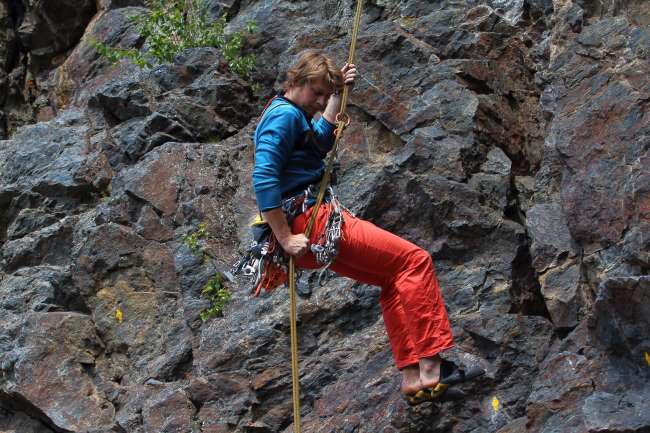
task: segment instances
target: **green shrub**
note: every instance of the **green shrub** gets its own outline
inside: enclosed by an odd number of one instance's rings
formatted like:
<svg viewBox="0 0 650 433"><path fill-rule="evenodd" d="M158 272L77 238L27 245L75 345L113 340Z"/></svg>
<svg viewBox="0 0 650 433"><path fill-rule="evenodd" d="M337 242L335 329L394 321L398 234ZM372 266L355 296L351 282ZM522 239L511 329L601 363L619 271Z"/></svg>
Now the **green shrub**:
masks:
<svg viewBox="0 0 650 433"><path fill-rule="evenodd" d="M183 239L183 243L189 248L193 255L205 260L206 256L207 255L202 246L201 240L208 239L208 234L205 223L199 223L197 229L197 230L185 235Z"/></svg>
<svg viewBox="0 0 650 433"><path fill-rule="evenodd" d="M224 286L221 274L217 273L214 277L210 278L202 290L202 295L206 297L210 300L210 307L204 310L199 315L204 322L211 318L222 316L223 312L223 309L231 297L231 294L227 287Z"/></svg>
<svg viewBox="0 0 650 433"><path fill-rule="evenodd" d="M202 296L207 297L210 301L210 306L206 309L200 312L200 317L204 322L211 318L221 316L223 309L232 295L223 282L222 275L218 273L209 279L201 292ZM195 231L193 231L184 236L183 242L195 256L201 258L203 262L207 261L209 256L205 248L205 242L210 236L205 223L200 223Z"/></svg>
<svg viewBox="0 0 650 433"><path fill-rule="evenodd" d="M88 42L104 57L114 63L126 57L142 68L171 62L175 55L188 48L201 47L214 47L220 50L232 71L244 77L250 76L255 64L255 57L251 55L242 56L243 34L239 31L226 36L225 29L227 23L225 15L210 23L205 0L145 0L148 10L145 14L134 15L129 18L136 26L140 36L146 39L150 49L144 53L136 49L125 49L110 47L91 37ZM249 34L255 32L256 24L252 21L247 23L245 33Z"/></svg>

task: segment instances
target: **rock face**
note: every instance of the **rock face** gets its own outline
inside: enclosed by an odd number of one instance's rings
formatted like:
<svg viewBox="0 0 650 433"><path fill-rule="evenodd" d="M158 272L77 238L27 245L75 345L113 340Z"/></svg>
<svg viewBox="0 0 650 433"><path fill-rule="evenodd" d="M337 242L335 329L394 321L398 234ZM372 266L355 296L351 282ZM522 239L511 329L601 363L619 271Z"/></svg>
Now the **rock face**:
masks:
<svg viewBox="0 0 650 433"><path fill-rule="evenodd" d="M351 98L352 122L344 138L339 184L341 200L355 213L422 246L433 256L458 347L443 355L462 364L481 364L488 374L463 387L466 398L409 408L399 394L399 373L393 365L378 303L379 289L335 276L320 288L308 272L300 277L299 338L303 432L524 432L650 432L650 309L650 161L648 154L650 131L650 6L642 0L501 0L454 2L366 1L356 60L360 73ZM168 64L143 71L126 61L111 67L88 43L90 37L124 48L147 46L128 17L146 11L140 0L39 2L0 0L0 136L0 219L0 431L25 433L60 432L292 432L292 415L287 290L252 299L242 282L226 282L233 295L222 316L203 322L199 314L211 304L200 292L211 278L225 273L249 242L248 224L256 209L250 186L253 130L266 97L284 81L282 73L305 49L320 49L345 62L353 1L297 2L207 1L211 15L228 14L232 31L255 19L259 31L246 41L246 50L258 56L253 80L263 88L256 96L252 84L231 73L221 54L213 48L188 49Z"/></svg>

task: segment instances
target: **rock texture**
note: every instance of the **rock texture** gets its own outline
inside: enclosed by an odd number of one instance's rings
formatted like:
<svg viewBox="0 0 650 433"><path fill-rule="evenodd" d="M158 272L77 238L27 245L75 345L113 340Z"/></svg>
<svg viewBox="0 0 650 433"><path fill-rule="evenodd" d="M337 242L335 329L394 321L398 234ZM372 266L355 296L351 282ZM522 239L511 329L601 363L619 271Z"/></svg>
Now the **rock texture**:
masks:
<svg viewBox="0 0 650 433"><path fill-rule="evenodd" d="M640 433L650 431L650 254L650 82L650 8L644 0L505 0L440 2L373 0L365 2L357 56L360 75L351 97L352 123L345 133L339 178L341 200L355 213L424 247L434 258L458 346L444 356L464 364L482 364L488 374L462 387L466 398L409 408L399 395L399 373L393 365L378 303L379 289L334 276L320 288L308 272L300 277L299 337L303 432ZM292 432L288 305L286 289L252 300L243 282L227 283L234 295L221 317L202 322L199 315L210 303L200 292L209 279L226 271L249 242L248 224L256 209L250 186L252 132L266 97L281 86L283 72L305 49L322 49L344 63L354 2L207 1L212 16L228 15L231 31L254 19L259 31L246 40L246 51L257 55L257 69L250 83L231 73L220 53L213 48L189 49L171 63L143 71L126 61L112 67L90 47L89 37L120 47L147 47L128 17L145 11L141 0L39 2L0 0L0 139L0 236L0 430L10 432L172 433ZM185 241L203 223L207 234L198 240L199 255ZM263 89L255 95L253 81Z"/></svg>

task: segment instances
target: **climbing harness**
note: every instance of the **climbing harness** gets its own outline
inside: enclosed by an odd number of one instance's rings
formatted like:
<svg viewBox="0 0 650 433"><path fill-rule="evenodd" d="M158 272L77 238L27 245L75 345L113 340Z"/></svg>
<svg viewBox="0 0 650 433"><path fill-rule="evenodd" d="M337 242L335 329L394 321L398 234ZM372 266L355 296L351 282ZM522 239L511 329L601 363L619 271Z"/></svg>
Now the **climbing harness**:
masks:
<svg viewBox="0 0 650 433"><path fill-rule="evenodd" d="M242 275L248 279L248 283L254 296L258 296L263 289L267 293L288 282L288 259L275 237L269 225L258 215L251 225L253 238L248 250L241 259L233 267L231 271L232 275ZM317 263L322 267L319 276L319 284L323 281L325 272L335 259L338 252L340 240L342 235L343 215L343 208L330 184L325 199L328 204L328 218L325 228L316 242L310 245L311 252L315 255ZM290 226L296 217L311 208L317 198L316 185L310 185L300 193L282 201L281 207Z"/></svg>

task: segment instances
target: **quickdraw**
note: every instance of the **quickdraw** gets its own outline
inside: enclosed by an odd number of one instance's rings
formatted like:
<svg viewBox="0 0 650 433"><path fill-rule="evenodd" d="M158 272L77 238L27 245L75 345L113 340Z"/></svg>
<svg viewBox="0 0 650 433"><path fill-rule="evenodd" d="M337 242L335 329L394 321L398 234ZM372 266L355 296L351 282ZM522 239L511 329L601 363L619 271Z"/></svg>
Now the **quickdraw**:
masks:
<svg viewBox="0 0 650 433"><path fill-rule="evenodd" d="M340 241L342 237L342 231L343 219L342 206L334 194L331 186L329 186L330 200L329 199L330 206L328 220L325 229L320 235L317 242L309 247L316 258L317 263L327 269L335 259L338 254Z"/></svg>

